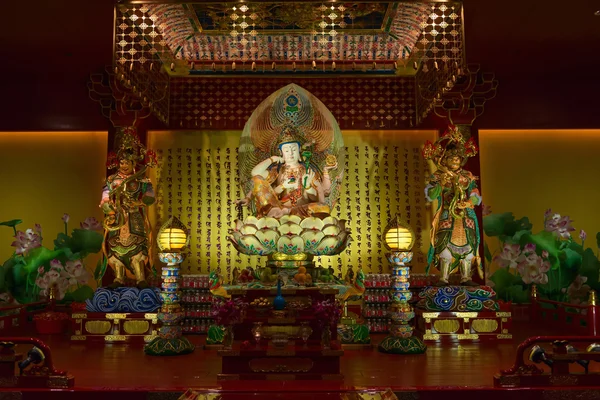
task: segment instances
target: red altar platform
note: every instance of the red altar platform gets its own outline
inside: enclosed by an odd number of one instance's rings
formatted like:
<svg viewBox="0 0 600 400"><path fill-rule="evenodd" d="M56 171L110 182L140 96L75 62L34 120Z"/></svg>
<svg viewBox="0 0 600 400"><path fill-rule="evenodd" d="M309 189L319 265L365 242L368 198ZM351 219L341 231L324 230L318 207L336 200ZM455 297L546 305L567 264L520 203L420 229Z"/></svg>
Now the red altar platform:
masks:
<svg viewBox="0 0 600 400"><path fill-rule="evenodd" d="M342 380L344 376L340 375L340 358L345 353L337 343L332 343L332 349L324 349L319 345L310 345L305 347L301 345L292 345L281 348L275 348L270 345L257 348L252 344L247 349L236 346L230 350L218 350L217 354L222 358L222 366L221 373L217 375L218 380L277 380L281 381L288 380Z"/></svg>
<svg viewBox="0 0 600 400"><path fill-rule="evenodd" d="M494 388L494 377L500 370L510 368L514 363L517 347L525 338L538 335L565 333L536 324L513 322L514 341L497 342L471 342L448 344L441 343L429 344L426 354L402 356L379 353L375 350L345 350L340 367L344 381L218 381L217 376L221 369L222 358L216 350L201 350L206 337L198 335L188 336L198 349L192 354L174 357L154 357L144 355L141 344L108 344L71 342L68 335L38 335L52 350L54 365L74 376L74 388L64 390L0 389L0 397L7 396L7 392L18 393L19 399L104 399L109 397L115 400L175 399L189 388L208 393L220 393L222 400L251 399L339 399L341 394L370 389L392 388L399 397L423 400L444 398L453 399L485 398L489 400L522 399L532 400L597 398L599 387L564 388L559 385L540 388ZM27 325L18 335L35 335L32 326ZM25 353L32 347L17 345L18 352ZM383 340L383 335L373 335L373 344ZM589 371L599 371L600 364L592 363Z"/></svg>

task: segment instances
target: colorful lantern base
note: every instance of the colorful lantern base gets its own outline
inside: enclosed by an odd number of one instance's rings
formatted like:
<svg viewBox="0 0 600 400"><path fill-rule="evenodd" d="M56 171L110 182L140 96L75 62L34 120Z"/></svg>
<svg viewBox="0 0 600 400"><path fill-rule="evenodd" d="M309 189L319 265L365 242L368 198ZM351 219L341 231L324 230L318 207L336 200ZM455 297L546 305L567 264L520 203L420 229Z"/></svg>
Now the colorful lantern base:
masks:
<svg viewBox="0 0 600 400"><path fill-rule="evenodd" d="M149 355L162 356L182 355L193 352L195 348L187 338L182 337L182 329L180 323L184 317L179 304L179 268L177 265L183 261L183 255L179 253L159 253L160 260L168 264L162 270L162 277L163 281L161 295L163 302L161 309L157 316L162 325L159 329L158 336L144 347L144 352Z"/></svg>
<svg viewBox="0 0 600 400"><path fill-rule="evenodd" d="M409 324L415 315L412 307L409 302L412 297L410 289L410 268L406 264L412 260L413 252L394 252L386 255L388 259L393 266L392 275L394 292L392 293L393 301L389 314L392 321L392 325L390 329L390 335L383 340L378 347L380 352L395 354L423 354L426 350L426 346L420 338L413 336L413 327Z"/></svg>

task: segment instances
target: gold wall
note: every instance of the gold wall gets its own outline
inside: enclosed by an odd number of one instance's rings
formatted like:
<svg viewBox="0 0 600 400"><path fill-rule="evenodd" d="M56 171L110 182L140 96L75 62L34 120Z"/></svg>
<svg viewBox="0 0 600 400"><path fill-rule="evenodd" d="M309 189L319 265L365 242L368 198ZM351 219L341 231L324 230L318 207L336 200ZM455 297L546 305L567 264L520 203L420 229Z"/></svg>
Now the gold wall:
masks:
<svg viewBox="0 0 600 400"><path fill-rule="evenodd" d="M52 249L55 236L65 228L61 219L64 213L70 214L69 230L79 226L80 222L91 216L101 221L102 213L98 206L106 173L107 132L0 132L0 181L2 185L0 207L0 221L15 219L22 219L23 223L17 227L20 231L33 227L35 223L41 224L43 231L43 245ZM15 249L9 245L13 242L13 229L6 227L0 227L0 263L9 258ZM95 259L85 263L91 271L95 268Z"/></svg>
<svg viewBox="0 0 600 400"><path fill-rule="evenodd" d="M562 215L569 215L574 221L573 226L578 230L573 233L576 238L581 228L589 234L585 245L595 248L595 235L600 229L600 214L597 209L597 204L600 197L600 179L598 175L600 170L600 130L481 130L479 134L482 194L484 204L489 205L494 213L513 212L516 218L528 217L533 225L533 231L538 232L544 229L544 211L549 208ZM487 242L492 252L498 249L498 238L487 238ZM491 273L496 268L492 265Z"/></svg>
<svg viewBox="0 0 600 400"><path fill-rule="evenodd" d="M149 175L156 186L158 201L151 214L155 229L171 215L177 216L191 231L190 253L182 265L183 273L205 273L219 266L224 275L229 275L234 266L264 266L265 258L240 256L226 239L237 215L232 202L242 197L237 176L237 150L241 131L156 131L148 133L148 146L158 152L159 166ZM344 253L336 257L321 257L317 264L334 267L341 274L349 264L355 268L361 264L364 272L389 272L380 238L382 232L388 222L388 214L401 213L417 233L418 242L415 246L414 272L422 272L425 268L431 210L424 200L424 182L430 167L422 160L421 149L425 141L435 139L436 131L343 131L347 152L346 172L340 200L334 215L348 220L354 241Z"/></svg>

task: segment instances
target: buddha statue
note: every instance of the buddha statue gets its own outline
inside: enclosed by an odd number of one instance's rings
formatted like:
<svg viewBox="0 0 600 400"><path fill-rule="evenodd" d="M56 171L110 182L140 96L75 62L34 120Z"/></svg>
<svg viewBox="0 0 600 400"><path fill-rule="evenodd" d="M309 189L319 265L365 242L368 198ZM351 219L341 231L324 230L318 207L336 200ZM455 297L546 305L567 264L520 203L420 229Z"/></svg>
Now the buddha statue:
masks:
<svg viewBox="0 0 600 400"><path fill-rule="evenodd" d="M244 199L239 200L236 204L247 205L253 201L257 217L270 217L279 218L285 215L297 215L301 217L307 217L311 216L324 217L330 214L330 208L325 199L330 195L331 184L330 171L337 168L337 160L335 156L326 158L325 166L321 169L311 161L312 155L312 143L302 143L302 138L294 127L285 126L282 131L278 143L271 156L258 163L251 171L251 177L252 188Z"/></svg>

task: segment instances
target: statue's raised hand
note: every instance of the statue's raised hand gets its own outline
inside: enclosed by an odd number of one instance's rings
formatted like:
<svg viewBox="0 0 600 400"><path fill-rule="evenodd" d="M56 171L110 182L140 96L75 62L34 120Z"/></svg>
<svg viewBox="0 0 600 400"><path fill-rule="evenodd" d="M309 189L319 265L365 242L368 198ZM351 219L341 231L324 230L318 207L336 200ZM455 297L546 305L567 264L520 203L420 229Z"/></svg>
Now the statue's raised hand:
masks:
<svg viewBox="0 0 600 400"><path fill-rule="evenodd" d="M336 160L335 164L331 165L326 165L323 169L323 170L328 172L329 171L335 169L337 169L338 165L337 160Z"/></svg>
<svg viewBox="0 0 600 400"><path fill-rule="evenodd" d="M279 156L270 156L271 164L284 164L285 162L284 158Z"/></svg>

